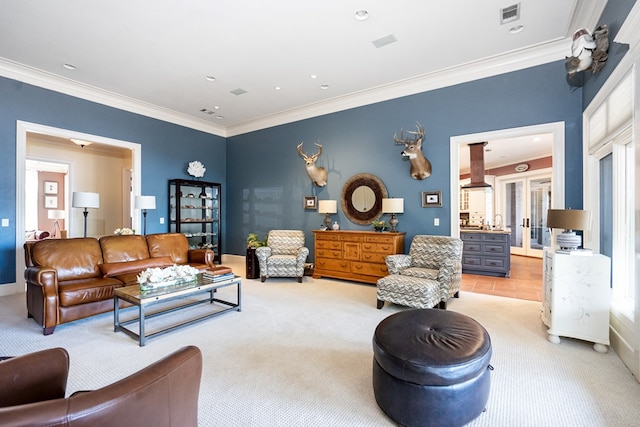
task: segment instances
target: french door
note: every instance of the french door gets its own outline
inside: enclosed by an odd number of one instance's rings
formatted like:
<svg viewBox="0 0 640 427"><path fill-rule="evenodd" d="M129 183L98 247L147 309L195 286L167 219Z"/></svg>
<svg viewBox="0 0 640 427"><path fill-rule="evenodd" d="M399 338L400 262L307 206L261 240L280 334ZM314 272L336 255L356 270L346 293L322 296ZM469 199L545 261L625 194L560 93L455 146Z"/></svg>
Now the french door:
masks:
<svg viewBox="0 0 640 427"><path fill-rule="evenodd" d="M511 230L511 254L522 255L542 258L544 246L551 246L551 235L549 230L546 226L547 210L551 207L552 175L550 170L539 173L511 175L496 179L496 203L503 221L504 227Z"/></svg>

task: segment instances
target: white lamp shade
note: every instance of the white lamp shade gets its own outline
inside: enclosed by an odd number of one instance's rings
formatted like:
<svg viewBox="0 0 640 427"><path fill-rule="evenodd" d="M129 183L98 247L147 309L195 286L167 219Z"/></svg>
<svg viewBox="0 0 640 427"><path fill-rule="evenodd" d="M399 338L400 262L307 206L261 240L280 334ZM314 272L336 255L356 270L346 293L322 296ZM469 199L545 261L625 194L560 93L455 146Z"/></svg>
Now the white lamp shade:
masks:
<svg viewBox="0 0 640 427"><path fill-rule="evenodd" d="M140 195L142 196L137 196L136 195L134 204L135 209L155 209L156 207L156 203L155 196L144 196Z"/></svg>
<svg viewBox="0 0 640 427"><path fill-rule="evenodd" d="M320 200L318 206L318 212L321 213L327 213L332 214L337 213L337 201L335 200Z"/></svg>
<svg viewBox="0 0 640 427"><path fill-rule="evenodd" d="M382 213L403 213L404 207L404 198L382 198Z"/></svg>
<svg viewBox="0 0 640 427"><path fill-rule="evenodd" d="M65 212L64 210L60 210L50 209L52 210L48 210L47 213L48 219L55 219L53 220L63 219L65 216Z"/></svg>
<svg viewBox="0 0 640 427"><path fill-rule="evenodd" d="M72 199L72 207L79 208L99 208L99 194L91 192L73 192Z"/></svg>

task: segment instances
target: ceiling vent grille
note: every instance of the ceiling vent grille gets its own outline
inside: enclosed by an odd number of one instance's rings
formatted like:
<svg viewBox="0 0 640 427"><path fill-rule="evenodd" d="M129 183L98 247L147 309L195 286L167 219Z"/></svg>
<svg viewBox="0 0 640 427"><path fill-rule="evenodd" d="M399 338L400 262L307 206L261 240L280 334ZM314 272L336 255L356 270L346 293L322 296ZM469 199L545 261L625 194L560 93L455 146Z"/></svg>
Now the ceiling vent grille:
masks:
<svg viewBox="0 0 640 427"><path fill-rule="evenodd" d="M235 95L241 95L245 93L247 93L247 91L241 88L238 88L229 92Z"/></svg>
<svg viewBox="0 0 640 427"><path fill-rule="evenodd" d="M520 19L520 3L500 9L500 16L501 20L500 21L501 25L511 22L516 21Z"/></svg>

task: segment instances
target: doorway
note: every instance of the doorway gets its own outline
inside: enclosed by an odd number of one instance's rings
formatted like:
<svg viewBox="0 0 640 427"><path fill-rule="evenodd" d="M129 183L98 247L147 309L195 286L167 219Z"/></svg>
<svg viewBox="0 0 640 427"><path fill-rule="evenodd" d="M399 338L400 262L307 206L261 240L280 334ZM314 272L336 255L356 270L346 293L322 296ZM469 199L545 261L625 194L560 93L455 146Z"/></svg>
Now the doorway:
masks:
<svg viewBox="0 0 640 427"><path fill-rule="evenodd" d="M73 138L107 146L130 150L131 156L131 191L133 195L141 195L141 144L82 133L70 130L52 127L29 122L17 121L16 138L16 251L16 282L12 289L6 288L9 293L25 292L25 283L23 277L25 267L24 252L23 246L25 241L25 221L26 203L25 192L27 148L27 133L34 133L68 139ZM74 231L74 223L82 224L82 219L77 220L78 210L67 210L69 221L68 228L71 236ZM82 191L74 179L73 166L69 174L68 195L75 190ZM140 219L138 215L134 215L133 227L140 230ZM104 176L96 178L104 181ZM127 213L126 217L131 217L131 213Z"/></svg>
<svg viewBox="0 0 640 427"><path fill-rule="evenodd" d="M495 199L497 210L503 219L504 227L511 230L511 254L542 258L543 248L551 245L551 234L546 225L547 210L551 207L552 191L551 181L552 175L551 169L533 173L518 175L512 175L496 178Z"/></svg>
<svg viewBox="0 0 640 427"><path fill-rule="evenodd" d="M523 137L544 134L552 134L552 155L553 161L551 173L551 208L564 208L565 164L565 122L556 122L537 125L456 136L450 137L450 192L452 201L460 201L460 153L463 147L469 144L484 141L498 140ZM451 203L451 236L460 237L460 203Z"/></svg>

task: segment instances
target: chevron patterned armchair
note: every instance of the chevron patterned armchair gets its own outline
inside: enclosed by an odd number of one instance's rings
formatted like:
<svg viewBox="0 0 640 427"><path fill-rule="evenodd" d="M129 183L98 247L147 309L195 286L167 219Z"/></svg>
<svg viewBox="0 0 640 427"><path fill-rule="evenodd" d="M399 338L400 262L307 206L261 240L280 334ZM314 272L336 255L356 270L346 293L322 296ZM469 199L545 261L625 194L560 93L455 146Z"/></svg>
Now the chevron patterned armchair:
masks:
<svg viewBox="0 0 640 427"><path fill-rule="evenodd" d="M397 274L422 279L436 280L439 284L439 299L446 307L446 302L452 297L458 298L462 275L462 257L463 243L461 239L452 237L442 236L417 235L413 238L410 248L409 254L390 255L385 258L389 274Z"/></svg>
<svg viewBox="0 0 640 427"><path fill-rule="evenodd" d="M301 284L304 273L304 266L310 250L305 245L305 239L304 232L300 230L272 230L268 233L266 246L256 248L256 256L258 259L262 283L269 277L296 277Z"/></svg>

